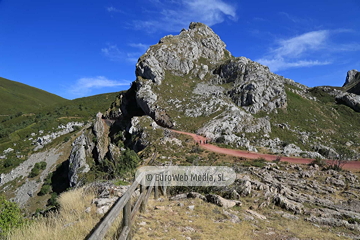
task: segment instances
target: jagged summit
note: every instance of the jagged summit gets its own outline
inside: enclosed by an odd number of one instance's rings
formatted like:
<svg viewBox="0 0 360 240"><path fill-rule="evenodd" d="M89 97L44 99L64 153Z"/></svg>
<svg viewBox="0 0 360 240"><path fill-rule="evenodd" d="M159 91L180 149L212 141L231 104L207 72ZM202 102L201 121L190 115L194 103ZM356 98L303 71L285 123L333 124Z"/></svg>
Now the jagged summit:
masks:
<svg viewBox="0 0 360 240"><path fill-rule="evenodd" d="M141 56L136 66L136 76L145 79L150 79L155 83L160 84L165 77L165 71L171 71L171 73L179 75L189 74L192 69L200 67L202 58L203 58L211 62L217 62L230 57L231 55L225 48L226 46L219 36L214 33L211 28L201 23L191 23L188 30L182 30L180 34L175 36L171 35L166 36L160 39L159 43L150 47L143 56Z"/></svg>
<svg viewBox="0 0 360 240"><path fill-rule="evenodd" d="M350 69L347 73L346 79L344 84L343 87L345 87L354 82L355 81L356 81L360 80L360 72L355 69L351 70Z"/></svg>
<svg viewBox="0 0 360 240"><path fill-rule="evenodd" d="M201 23L191 23L188 30L183 29L177 36L169 35L161 38L159 42L151 47L139 59L136 65L136 79L129 90L120 96L104 116L117 120L123 130L132 134L139 134L140 149L146 146L151 141L147 138L150 134L140 129L151 121L151 125L198 133L212 140L253 151L266 147L268 152L299 156L320 157L337 156L335 148L341 142L352 146L352 142L360 142L357 136L352 135L354 130L350 130L343 123L348 117L332 117L335 106L326 106L327 101L336 104L335 100L352 108L341 110L352 114L353 110L358 111L357 97L340 90L335 95L322 88L310 88L271 72L268 67L244 57L235 57L226 49L226 45L212 29ZM336 130L328 131L335 126L338 126ZM354 82L350 76L347 82Z"/></svg>
<svg viewBox="0 0 360 240"><path fill-rule="evenodd" d="M347 92L352 93L359 95L360 95L360 72L356 70L351 70L347 72L347 76L345 82L343 86Z"/></svg>
<svg viewBox="0 0 360 240"><path fill-rule="evenodd" d="M208 117L213 114L242 107L250 113L256 113L260 111L271 111L277 108L287 107L286 96L283 83L296 84L292 81L271 73L267 67L243 57L235 58L226 48L226 44L207 25L200 23L191 23L188 30L183 30L176 36L170 35L161 39L158 44L151 46L144 55L140 57L136 66L136 73L135 90L137 103L144 113L152 117L158 124L168 127L179 126L186 129L181 120L173 120L177 118L190 118L200 116ZM302 89L306 89L306 86L296 85ZM201 89L202 93L197 90Z"/></svg>

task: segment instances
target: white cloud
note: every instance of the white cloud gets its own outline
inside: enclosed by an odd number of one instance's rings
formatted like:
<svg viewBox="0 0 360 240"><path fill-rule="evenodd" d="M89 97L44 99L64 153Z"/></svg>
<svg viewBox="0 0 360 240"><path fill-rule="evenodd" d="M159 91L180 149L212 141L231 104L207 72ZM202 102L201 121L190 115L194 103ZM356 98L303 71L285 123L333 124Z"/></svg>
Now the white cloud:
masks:
<svg viewBox="0 0 360 240"><path fill-rule="evenodd" d="M112 61L118 61L124 59L125 57L124 53L120 51L117 45L112 45L108 44L108 47L100 49L104 56L105 56L111 60Z"/></svg>
<svg viewBox="0 0 360 240"><path fill-rule="evenodd" d="M333 50L337 52L343 52L360 51L360 44L358 43L346 43L344 44L340 44L335 47L334 48Z"/></svg>
<svg viewBox="0 0 360 240"><path fill-rule="evenodd" d="M318 50L324 47L325 43L329 36L329 31L325 30L319 31L314 31L303 34L302 35L285 40L280 40L278 44L281 45L272 52L278 57L298 57L307 52L313 50Z"/></svg>
<svg viewBox="0 0 360 240"><path fill-rule="evenodd" d="M331 62L327 60L310 59L308 60L303 58L311 58L314 53L328 48L328 40L330 35L330 31L326 30L319 30L310 32L291 38L277 41L278 47L271 50L268 55L256 61L268 66L272 71L276 71L283 70L288 68L301 67L306 67L324 65L330 64Z"/></svg>
<svg viewBox="0 0 360 240"><path fill-rule="evenodd" d="M123 13L123 11L111 6L112 7L108 7L105 9L109 12L114 12Z"/></svg>
<svg viewBox="0 0 360 240"><path fill-rule="evenodd" d="M171 32L178 31L187 26L191 22L201 22L211 26L223 22L227 18L234 21L237 21L236 6L226 3L222 0L181 0L177 2L171 1L156 1L156 4L159 8L160 14L156 15L152 15L152 19L145 21L134 21L135 28L143 30L144 29L149 32L153 32L158 30L171 31Z"/></svg>
<svg viewBox="0 0 360 240"><path fill-rule="evenodd" d="M294 23L299 24L308 24L313 22L314 20L310 18L300 18L285 12L279 12L280 15L284 16L288 19Z"/></svg>
<svg viewBox="0 0 360 240"><path fill-rule="evenodd" d="M131 43L128 45L134 48L137 48L141 50L145 50L146 51L149 47L149 45L141 43Z"/></svg>
<svg viewBox="0 0 360 240"><path fill-rule="evenodd" d="M145 52L149 46L145 44L141 43L130 43L128 46L139 49L136 51L128 51L126 52L119 49L117 45L107 44L108 46L104 48L101 49L102 54L110 60L113 61L117 62L126 61L132 63L136 63L138 59L141 55L145 53Z"/></svg>
<svg viewBox="0 0 360 240"><path fill-rule="evenodd" d="M273 59L261 59L255 60L258 62L269 67L271 71L276 72L280 70L284 70L289 68L300 67L307 67L332 64L331 63L330 61L306 60L301 60L289 62L283 58L275 58Z"/></svg>
<svg viewBox="0 0 360 240"><path fill-rule="evenodd" d="M82 97L91 94L92 90L95 89L99 89L109 87L129 86L131 82L129 81L122 81L110 80L103 76L98 76L96 77L86 77L78 79L74 85L70 86L69 93L77 97ZM114 89L115 91L118 89Z"/></svg>

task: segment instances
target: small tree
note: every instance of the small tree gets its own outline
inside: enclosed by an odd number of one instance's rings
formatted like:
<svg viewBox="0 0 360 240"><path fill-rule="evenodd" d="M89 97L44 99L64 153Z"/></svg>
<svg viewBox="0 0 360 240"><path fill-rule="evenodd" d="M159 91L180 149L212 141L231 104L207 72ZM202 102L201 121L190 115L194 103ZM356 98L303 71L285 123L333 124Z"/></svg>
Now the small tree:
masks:
<svg viewBox="0 0 360 240"><path fill-rule="evenodd" d="M329 160L329 168L337 171L341 171L344 165L354 157L354 153L349 150L345 148L340 148L338 152L338 155L332 159Z"/></svg>

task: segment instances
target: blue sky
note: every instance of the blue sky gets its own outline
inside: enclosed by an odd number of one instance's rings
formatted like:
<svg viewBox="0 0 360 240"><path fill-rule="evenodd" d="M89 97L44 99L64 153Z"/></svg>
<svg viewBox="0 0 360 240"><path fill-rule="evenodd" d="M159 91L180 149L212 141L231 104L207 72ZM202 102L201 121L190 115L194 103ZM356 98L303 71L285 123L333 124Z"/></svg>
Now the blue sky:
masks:
<svg viewBox="0 0 360 240"><path fill-rule="evenodd" d="M273 72L309 86L327 85L340 86L344 83L347 70L360 69L360 0L295 1L283 0L262 1L228 0L135 0L131 1L109 0L61 0L38 0L34 1L22 0L0 0L0 76L30 85L70 99L102 93L128 89L130 84L135 78L135 65L137 60L149 46L157 43L161 37L171 34L178 34L182 28L188 28L189 22L198 21L210 25L227 45L227 49L235 56L244 56L269 66Z"/></svg>

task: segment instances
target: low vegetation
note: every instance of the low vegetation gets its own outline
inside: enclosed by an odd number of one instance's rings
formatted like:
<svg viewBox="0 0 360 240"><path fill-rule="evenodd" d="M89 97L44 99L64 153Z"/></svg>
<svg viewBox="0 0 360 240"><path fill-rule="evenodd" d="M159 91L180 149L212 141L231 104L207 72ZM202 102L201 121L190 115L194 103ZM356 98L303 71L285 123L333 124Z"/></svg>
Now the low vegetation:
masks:
<svg viewBox="0 0 360 240"><path fill-rule="evenodd" d="M31 170L30 175L29 173L29 178L33 178L39 175L42 170L45 170L47 164L45 164L47 163L43 161L41 162L35 163L34 167Z"/></svg>
<svg viewBox="0 0 360 240"><path fill-rule="evenodd" d="M0 122L0 156L5 149L12 148L15 150L7 154L5 160L0 160L0 173L7 173L24 161L29 154L33 151L34 146L31 142L39 136L39 131L42 130L44 135L49 134L53 132L58 131L57 127L62 124L65 125L69 122L81 122L85 123L93 119L97 112L101 111L104 112L108 107L110 102L115 99L118 93L107 93L68 101L55 104L50 107L45 107L35 110L28 114L15 114L4 117ZM70 140L70 135L66 135L60 139L62 142L66 142ZM74 127L74 131L78 131L80 127Z"/></svg>
<svg viewBox="0 0 360 240"><path fill-rule="evenodd" d="M278 113L273 112L269 114L262 112L255 115L258 117L263 117L268 116L272 124L271 138L279 137L282 141L295 144L304 150L312 151L312 144L308 141L301 140L301 135L296 133L302 132L307 134L309 140L320 139L323 144L334 148L338 150L348 142L350 141L354 143L351 148L358 150L360 149L360 136L354 133L360 132L360 113L356 112L345 105L337 104L332 96L320 89L314 88L310 91L311 95L317 98L317 101L309 100L291 91L288 85L286 91L288 101L288 105L286 109L277 109ZM279 127L279 124L285 124L290 128L284 127Z"/></svg>
<svg viewBox="0 0 360 240"><path fill-rule="evenodd" d="M85 237L97 223L101 216L95 213L94 208L91 204L91 201L95 196L94 192L90 189L79 188L79 189L69 191L60 195L58 200L59 204L59 212L49 212L46 217L40 216L28 222L20 228L13 229L9 234L8 239L21 240L46 240L50 239L54 240L73 239L84 239ZM85 211L85 210L90 207L90 211Z"/></svg>
<svg viewBox="0 0 360 240"><path fill-rule="evenodd" d="M16 203L7 200L4 196L0 195L0 239L5 236L12 230L17 228L21 226L25 223L25 219L22 214L20 209L17 205Z"/></svg>

